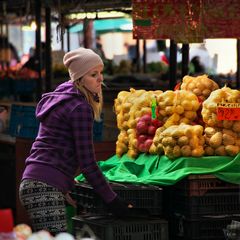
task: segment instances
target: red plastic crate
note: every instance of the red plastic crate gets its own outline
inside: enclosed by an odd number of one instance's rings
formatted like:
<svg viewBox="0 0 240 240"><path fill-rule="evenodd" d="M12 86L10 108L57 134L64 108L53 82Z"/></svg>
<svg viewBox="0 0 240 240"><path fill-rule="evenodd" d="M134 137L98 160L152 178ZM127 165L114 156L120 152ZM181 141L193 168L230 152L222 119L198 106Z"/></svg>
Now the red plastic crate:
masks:
<svg viewBox="0 0 240 240"><path fill-rule="evenodd" d="M166 215L170 216L173 214L178 213L190 218L193 218L206 215L215 215L232 214L236 214L240 213L240 202L239 185L225 182L213 176L209 175L193 175L182 180L175 185L164 188L164 208L166 211Z"/></svg>
<svg viewBox="0 0 240 240"><path fill-rule="evenodd" d="M239 192L239 184L235 184L223 181L211 175L191 175L187 177L176 183L173 188L177 191L177 190L183 194L187 195L188 196L202 196L206 194L206 193L227 192Z"/></svg>

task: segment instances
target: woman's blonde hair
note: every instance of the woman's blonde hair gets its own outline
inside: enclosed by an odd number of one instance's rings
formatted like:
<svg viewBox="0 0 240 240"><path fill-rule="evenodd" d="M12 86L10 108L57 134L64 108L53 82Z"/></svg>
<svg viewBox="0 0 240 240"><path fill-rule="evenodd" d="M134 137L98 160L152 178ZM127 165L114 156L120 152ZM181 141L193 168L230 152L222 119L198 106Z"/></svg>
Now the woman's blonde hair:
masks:
<svg viewBox="0 0 240 240"><path fill-rule="evenodd" d="M94 99L94 95L82 85L82 83L81 79L79 79L73 82L75 87L86 97L86 99L91 106L93 110L94 116L94 120L99 121L101 120L101 116L103 103L103 99L102 92L98 94L99 100L99 102L98 102Z"/></svg>

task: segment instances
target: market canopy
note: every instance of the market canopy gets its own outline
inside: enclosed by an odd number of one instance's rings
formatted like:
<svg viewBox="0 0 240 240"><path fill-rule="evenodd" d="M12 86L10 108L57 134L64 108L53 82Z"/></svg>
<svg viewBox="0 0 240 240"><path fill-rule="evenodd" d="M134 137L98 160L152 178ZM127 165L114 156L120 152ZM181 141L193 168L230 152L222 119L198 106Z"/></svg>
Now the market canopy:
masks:
<svg viewBox="0 0 240 240"><path fill-rule="evenodd" d="M132 31L132 19L128 18L119 18L117 19L108 19L94 20L93 25L94 28L97 33L116 32L128 32ZM72 33L81 32L83 31L83 24L81 23L82 24L78 24L70 28L70 32Z"/></svg>
<svg viewBox="0 0 240 240"><path fill-rule="evenodd" d="M240 22L240 13L239 15L240 4L239 0L210 1L194 0L179 0L175 1L169 0L145 0L143 1L133 0L132 11L134 29L133 27L133 36L137 39L171 39L176 41L174 42L184 43L203 42L203 39L210 38L240 38L240 30L239 26Z"/></svg>

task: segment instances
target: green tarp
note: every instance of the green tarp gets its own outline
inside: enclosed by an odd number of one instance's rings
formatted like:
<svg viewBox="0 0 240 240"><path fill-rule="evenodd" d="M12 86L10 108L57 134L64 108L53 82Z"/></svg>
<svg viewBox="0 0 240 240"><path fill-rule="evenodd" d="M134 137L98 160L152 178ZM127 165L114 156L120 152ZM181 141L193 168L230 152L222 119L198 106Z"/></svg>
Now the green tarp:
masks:
<svg viewBox="0 0 240 240"><path fill-rule="evenodd" d="M138 184L163 185L172 185L174 184L183 178L191 174L210 174L215 176L220 179L231 183L240 184L240 153L236 157L220 156L216 156L196 158L184 157L172 160L165 156L141 154L138 158L134 160L130 158L125 154L120 158L116 156L116 155L105 161L98 162L103 173L109 181L112 181ZM75 180L83 181L84 177L80 174Z"/></svg>

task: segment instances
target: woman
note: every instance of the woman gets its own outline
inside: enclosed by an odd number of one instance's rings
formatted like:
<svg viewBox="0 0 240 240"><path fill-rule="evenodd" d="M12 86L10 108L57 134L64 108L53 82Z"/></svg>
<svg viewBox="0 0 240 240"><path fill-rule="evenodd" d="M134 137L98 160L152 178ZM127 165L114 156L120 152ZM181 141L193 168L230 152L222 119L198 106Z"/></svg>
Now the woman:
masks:
<svg viewBox="0 0 240 240"><path fill-rule="evenodd" d="M40 123L38 135L33 145L29 156L26 160L26 167L22 179L19 192L20 198L22 203L25 207L32 221L34 231L45 229L54 234L67 230L65 207L65 199L75 205L74 201L70 198L69 193L74 185L74 177L78 172L78 168L82 172L89 183L108 206L111 212L118 216L123 216L128 214L128 207L133 207L120 199L105 179L96 162L93 145L92 134L93 123L94 119L99 120L102 107L102 92L101 87L103 80L102 72L103 70L103 63L100 57L90 49L83 48L79 48L65 54L63 61L69 72L70 80L58 86L55 91L44 94L37 106L36 111L36 115Z"/></svg>

